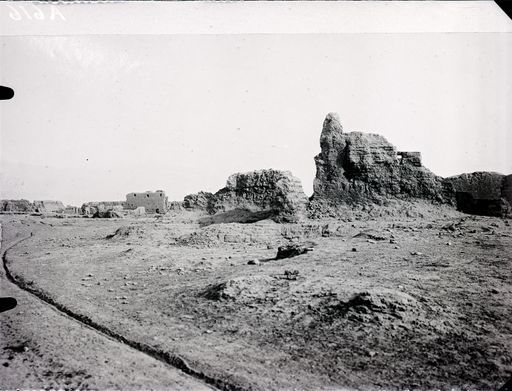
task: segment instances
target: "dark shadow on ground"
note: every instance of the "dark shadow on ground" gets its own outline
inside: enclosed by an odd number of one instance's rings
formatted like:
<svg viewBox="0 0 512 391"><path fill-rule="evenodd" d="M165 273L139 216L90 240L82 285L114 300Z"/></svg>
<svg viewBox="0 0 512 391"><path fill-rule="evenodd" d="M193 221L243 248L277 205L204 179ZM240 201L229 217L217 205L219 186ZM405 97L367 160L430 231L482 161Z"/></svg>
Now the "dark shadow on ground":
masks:
<svg viewBox="0 0 512 391"><path fill-rule="evenodd" d="M231 223L252 223L263 220L268 219L272 217L276 214L274 210L256 211L256 212L245 209L235 209L225 212L218 213L214 215L201 218L198 222L202 228L203 227L214 224Z"/></svg>

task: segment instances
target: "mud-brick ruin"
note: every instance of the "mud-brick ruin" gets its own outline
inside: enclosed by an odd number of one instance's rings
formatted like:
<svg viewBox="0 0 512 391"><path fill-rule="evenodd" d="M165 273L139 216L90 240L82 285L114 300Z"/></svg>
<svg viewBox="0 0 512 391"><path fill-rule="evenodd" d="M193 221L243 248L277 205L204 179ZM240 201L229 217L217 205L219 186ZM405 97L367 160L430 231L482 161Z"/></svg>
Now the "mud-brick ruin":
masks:
<svg viewBox="0 0 512 391"><path fill-rule="evenodd" d="M126 196L126 201L125 208L129 210L133 210L140 207L144 207L147 213L158 213L162 214L167 212L167 206L168 200L166 196L164 191L158 190L155 192L148 191L141 193L128 193Z"/></svg>
<svg viewBox="0 0 512 391"><path fill-rule="evenodd" d="M288 171L264 170L231 175L225 187L214 194L203 192L186 196L182 204L185 209L199 209L213 215L225 214L225 220L217 217L217 221L236 221L237 216L244 221L253 221L262 218L270 218L277 222L295 222L305 218L342 217L351 208L363 206L412 203L419 201L456 208L465 213L505 217L510 215L512 202L512 177L496 173L480 172L445 178L436 175L422 165L420 152L399 151L381 135L361 132L344 132L338 113L329 113L324 120L320 138L321 152L315 157L316 171L313 194L308 200L303 192L301 182Z"/></svg>
<svg viewBox="0 0 512 391"><path fill-rule="evenodd" d="M342 217L351 208L372 205L377 206L418 201L453 207L465 213L491 216L508 217L512 212L512 176L489 172L477 172L445 178L436 175L422 165L420 152L399 151L381 135L361 132L344 132L338 113L329 113L324 120L320 138L320 152L314 159L316 167L312 196L308 199L299 180L288 171L266 169L243 173L235 173L228 178L226 186L215 193L201 191L187 196L181 201L169 201L163 190L127 193L125 201L97 202L85 203L78 212L83 215L97 217L122 217L125 213L137 216L147 214L164 214L170 211L196 210L213 217L209 222L250 222L265 219L271 219L277 222L297 222L305 218ZM0 213L72 213L76 208L64 206L60 201L1 200Z"/></svg>

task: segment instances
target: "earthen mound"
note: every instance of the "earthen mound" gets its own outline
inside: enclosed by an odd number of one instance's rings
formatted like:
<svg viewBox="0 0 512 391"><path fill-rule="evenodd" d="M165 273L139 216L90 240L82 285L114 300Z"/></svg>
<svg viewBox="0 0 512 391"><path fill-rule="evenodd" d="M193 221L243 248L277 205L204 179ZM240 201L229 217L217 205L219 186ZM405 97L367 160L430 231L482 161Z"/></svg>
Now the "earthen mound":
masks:
<svg viewBox="0 0 512 391"><path fill-rule="evenodd" d="M320 305L318 309L322 316L325 320L334 321L338 319L345 319L358 322L374 322L381 323L399 320L408 322L425 316L420 305L415 298L404 292L388 289L373 289L354 293L346 299L341 298L332 302L325 306Z"/></svg>
<svg viewBox="0 0 512 391"><path fill-rule="evenodd" d="M264 301L276 296L278 289L288 285L284 280L275 278L268 276L264 276L254 275L256 276L237 277L220 284L216 284L208 287L201 295L211 300L228 300L240 303L251 303Z"/></svg>
<svg viewBox="0 0 512 391"><path fill-rule="evenodd" d="M176 244L184 246L212 247L224 244L233 244L237 243L246 244L254 243L265 244L276 244L284 240L281 234L281 227L273 221L266 220L251 224L245 224L235 223L210 225L199 229L193 232L181 236L176 239Z"/></svg>

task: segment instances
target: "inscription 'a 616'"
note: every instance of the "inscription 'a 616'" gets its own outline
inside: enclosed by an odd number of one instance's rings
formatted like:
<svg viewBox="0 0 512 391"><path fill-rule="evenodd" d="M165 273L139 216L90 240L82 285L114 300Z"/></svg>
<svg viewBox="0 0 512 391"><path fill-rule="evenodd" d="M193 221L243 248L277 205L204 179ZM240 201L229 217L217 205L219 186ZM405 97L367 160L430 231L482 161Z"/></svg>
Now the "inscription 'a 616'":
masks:
<svg viewBox="0 0 512 391"><path fill-rule="evenodd" d="M10 4L5 4L9 9L9 18L15 21L28 20L37 20L41 21L46 20L56 20L60 18L60 20L66 20L65 17L55 5L51 5L50 7L44 7L44 9L39 8L35 4L31 3L21 3L16 5Z"/></svg>

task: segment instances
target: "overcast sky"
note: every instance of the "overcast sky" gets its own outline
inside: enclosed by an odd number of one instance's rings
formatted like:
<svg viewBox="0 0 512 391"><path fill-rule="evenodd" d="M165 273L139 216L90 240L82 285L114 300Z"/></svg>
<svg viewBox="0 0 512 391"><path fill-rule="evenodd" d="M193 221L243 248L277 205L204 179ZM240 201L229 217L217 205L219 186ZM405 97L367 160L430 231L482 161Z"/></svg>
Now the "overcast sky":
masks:
<svg viewBox="0 0 512 391"><path fill-rule="evenodd" d="M0 198L53 199L76 205L87 201L123 200L127 192L163 189L171 200L181 200L184 195L202 190L214 192L224 186L231 173L266 168L287 169L301 179L307 194L311 194L315 168L313 158L319 151L319 138L323 120L327 112L338 111L345 131L355 130L382 134L400 150L421 151L424 165L439 175L446 176L481 170L512 174L512 35L505 33L427 33L423 34L188 35L128 36L1 37L0 83L15 88L15 99L0 102L1 139Z"/></svg>

